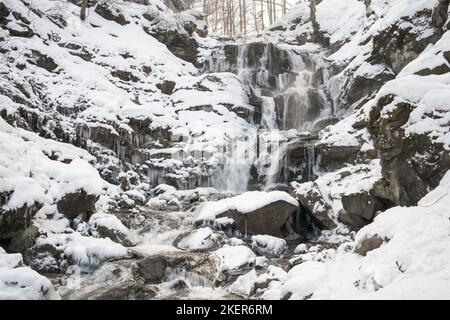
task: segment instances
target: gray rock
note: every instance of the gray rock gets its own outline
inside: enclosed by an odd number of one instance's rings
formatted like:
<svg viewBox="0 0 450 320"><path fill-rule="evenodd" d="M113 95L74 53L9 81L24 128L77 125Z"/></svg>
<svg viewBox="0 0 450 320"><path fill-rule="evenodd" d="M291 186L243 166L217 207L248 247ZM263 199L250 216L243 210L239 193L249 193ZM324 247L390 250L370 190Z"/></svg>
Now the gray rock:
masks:
<svg viewBox="0 0 450 320"><path fill-rule="evenodd" d="M236 210L229 210L218 215L217 218L226 217L234 219L233 228L238 229L241 234L265 234L275 236L280 236L282 227L287 221L289 217L297 211L298 207L290 203L280 200L279 200L250 212L245 213L239 212Z"/></svg>
<svg viewBox="0 0 450 320"><path fill-rule="evenodd" d="M366 238L359 243L355 248L354 252L363 256L365 256L368 252L376 249L380 247L384 242L382 238L377 234L374 234L371 238Z"/></svg>
<svg viewBox="0 0 450 320"><path fill-rule="evenodd" d="M59 212L63 214L69 219L73 219L81 214L85 214L85 220L95 211L95 204L97 201L99 196L97 195L87 194L85 190L81 189L76 192L67 194L57 202L57 207Z"/></svg>
<svg viewBox="0 0 450 320"><path fill-rule="evenodd" d="M130 22L126 20L124 16L116 9L112 6L105 2L105 3L99 3L95 9L95 12L106 20L113 21L123 26L124 25L129 24Z"/></svg>
<svg viewBox="0 0 450 320"><path fill-rule="evenodd" d="M306 192L302 193L296 193L297 199L303 206L307 211L314 222L318 225L320 229L324 229L327 230L335 228L336 226L335 222L331 218L333 211L331 205L326 202L316 184L314 183L312 188Z"/></svg>
<svg viewBox="0 0 450 320"><path fill-rule="evenodd" d="M160 89L162 93L168 95L172 94L173 91L176 85L175 81L165 80L161 83L156 85L158 89Z"/></svg>
<svg viewBox="0 0 450 320"><path fill-rule="evenodd" d="M8 246L8 251L12 252L23 253L26 249L30 248L34 245L36 240L42 233L36 225L32 224L30 226L12 238Z"/></svg>
<svg viewBox="0 0 450 320"><path fill-rule="evenodd" d="M343 205L344 209L339 212L339 220L344 223L352 227L352 229L357 230L361 228L371 222L372 222L377 212L387 209L382 201L366 192L361 192L348 195L344 195L341 200Z"/></svg>
<svg viewBox="0 0 450 320"><path fill-rule="evenodd" d="M26 204L19 208L9 210L5 210L0 208L0 239L9 239L13 238L18 235L30 226L31 226L31 220L40 209L43 205L40 203L35 203L30 206L26 206Z"/></svg>

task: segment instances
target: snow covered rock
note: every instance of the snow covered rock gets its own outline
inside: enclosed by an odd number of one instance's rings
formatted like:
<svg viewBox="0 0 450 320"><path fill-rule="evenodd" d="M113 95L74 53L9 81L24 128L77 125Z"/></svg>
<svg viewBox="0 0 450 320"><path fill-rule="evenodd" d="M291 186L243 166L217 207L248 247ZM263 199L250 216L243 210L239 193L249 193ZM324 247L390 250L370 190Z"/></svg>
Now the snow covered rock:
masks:
<svg viewBox="0 0 450 320"><path fill-rule="evenodd" d="M202 228L196 229L190 233L180 241L177 243L177 247L184 250L201 251L209 250L213 249L218 246L219 236L212 231L209 227Z"/></svg>
<svg viewBox="0 0 450 320"><path fill-rule="evenodd" d="M115 216L110 214L102 213L97 213L92 215L89 221L89 223L95 234L103 238L108 238L115 242L119 243L127 247L131 246L135 246L139 241L138 236L131 230L124 226L120 220Z"/></svg>
<svg viewBox="0 0 450 320"><path fill-rule="evenodd" d="M8 269L0 269L0 299L5 300L56 300L60 299L59 295L55 291L50 281L28 267L18 267L20 268Z"/></svg>
<svg viewBox="0 0 450 320"><path fill-rule="evenodd" d="M232 227L237 229L241 234L265 234L277 236L281 234L281 227L285 224L287 220L298 208L298 202L288 194L280 191L264 192L252 191L230 198L220 200L216 202L207 202L200 206L197 213L196 222L200 224L206 221L211 221L225 217L233 220Z"/></svg>
<svg viewBox="0 0 450 320"><path fill-rule="evenodd" d="M318 223L319 226L323 229L332 229L336 227L335 223L331 218L333 210L330 204L324 199L322 194L320 190L317 185L311 182L308 182L304 184L303 183L302 188L297 189L296 194L301 204Z"/></svg>
<svg viewBox="0 0 450 320"><path fill-rule="evenodd" d="M239 268L251 265L255 263L256 256L251 249L247 247L242 245L234 246L224 245L223 247L215 251L214 254L219 257L220 261L220 265L219 270L222 271L228 271Z"/></svg>
<svg viewBox="0 0 450 320"><path fill-rule="evenodd" d="M35 300L60 299L49 280L28 267L23 266L22 254L6 254L3 249L0 249L0 300Z"/></svg>
<svg viewBox="0 0 450 320"><path fill-rule="evenodd" d="M252 250L261 255L268 257L279 257L283 252L286 249L287 245L286 241L283 239L267 235L256 235L252 237Z"/></svg>

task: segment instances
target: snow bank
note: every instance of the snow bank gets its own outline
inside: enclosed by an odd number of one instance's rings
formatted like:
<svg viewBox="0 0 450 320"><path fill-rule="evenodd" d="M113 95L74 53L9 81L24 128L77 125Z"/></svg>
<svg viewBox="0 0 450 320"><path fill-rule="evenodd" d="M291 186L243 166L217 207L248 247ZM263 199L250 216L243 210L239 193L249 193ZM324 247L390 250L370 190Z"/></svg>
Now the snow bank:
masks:
<svg viewBox="0 0 450 320"><path fill-rule="evenodd" d="M354 241L342 244L334 254L326 256L321 252L309 252L309 260L291 269L288 273L288 279L280 286L268 290L265 294L266 298L284 297L289 294L292 299L446 299L450 299L450 236L449 232L450 204L450 172L447 173L438 187L423 198L416 207L394 207L378 215L373 222L360 230L356 235ZM364 239L377 233L385 242L382 246L369 252L363 257L347 249L355 247Z"/></svg>
<svg viewBox="0 0 450 320"><path fill-rule="evenodd" d="M0 156L0 191L14 191L9 200L2 208L6 210L14 209L25 205L30 206L35 202L45 203L49 205L60 199L66 194L82 189L89 194L99 194L110 185L101 178L97 170L84 159L92 160L93 158L86 151L67 144L60 143L42 138L34 133L12 127L0 117L0 148L2 152ZM70 163L49 159L56 154L61 154L57 157Z"/></svg>
<svg viewBox="0 0 450 320"><path fill-rule="evenodd" d="M246 192L234 197L224 199L214 202L207 202L200 206L198 210L196 219L197 221L208 220L214 220L216 216L229 210L236 210L241 213L246 213L251 212L277 201L284 201L298 207L298 201L285 192L279 191L264 192L256 191L249 191L251 192Z"/></svg>

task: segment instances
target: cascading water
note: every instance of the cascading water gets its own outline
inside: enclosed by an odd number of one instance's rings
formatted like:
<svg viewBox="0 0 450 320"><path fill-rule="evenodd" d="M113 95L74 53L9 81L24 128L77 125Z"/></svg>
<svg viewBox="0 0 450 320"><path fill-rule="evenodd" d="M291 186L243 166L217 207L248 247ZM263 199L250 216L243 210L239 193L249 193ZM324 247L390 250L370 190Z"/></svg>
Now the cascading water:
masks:
<svg viewBox="0 0 450 320"><path fill-rule="evenodd" d="M234 150L233 158L227 157L222 170L218 171L212 186L222 190L243 191L247 188L250 168L253 164L257 169L260 180L265 188L280 182L286 183L286 178L281 173L286 161L286 148L285 144L290 138L295 137L296 132L317 130L316 125L321 119L328 118L333 115L332 103L328 97L326 84L328 80L327 66L320 53L309 51L301 51L290 46L275 45L269 42L252 42L238 45L226 45L213 52L206 64L207 72L234 72L249 90L251 98L251 103L261 114L258 126L258 138L251 137L252 142L256 142L258 151L254 160L237 147L230 147ZM306 155L306 164L308 172L312 172L315 159L313 150ZM310 173L308 179L314 176ZM233 163L227 162L233 159Z"/></svg>

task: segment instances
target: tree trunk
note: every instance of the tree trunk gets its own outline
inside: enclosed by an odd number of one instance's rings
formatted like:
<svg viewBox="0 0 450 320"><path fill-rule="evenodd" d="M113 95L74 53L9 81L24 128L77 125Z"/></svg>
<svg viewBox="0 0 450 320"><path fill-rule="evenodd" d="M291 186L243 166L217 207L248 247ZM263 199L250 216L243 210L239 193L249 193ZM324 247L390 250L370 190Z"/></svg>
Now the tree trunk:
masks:
<svg viewBox="0 0 450 320"><path fill-rule="evenodd" d="M87 1L89 0L83 0L81 6L81 8L80 17L83 22L86 18L86 13Z"/></svg>
<svg viewBox="0 0 450 320"><path fill-rule="evenodd" d="M319 26L316 19L316 5L315 0L310 0L310 17L313 29L313 31L312 40L315 41L317 40L319 33Z"/></svg>

